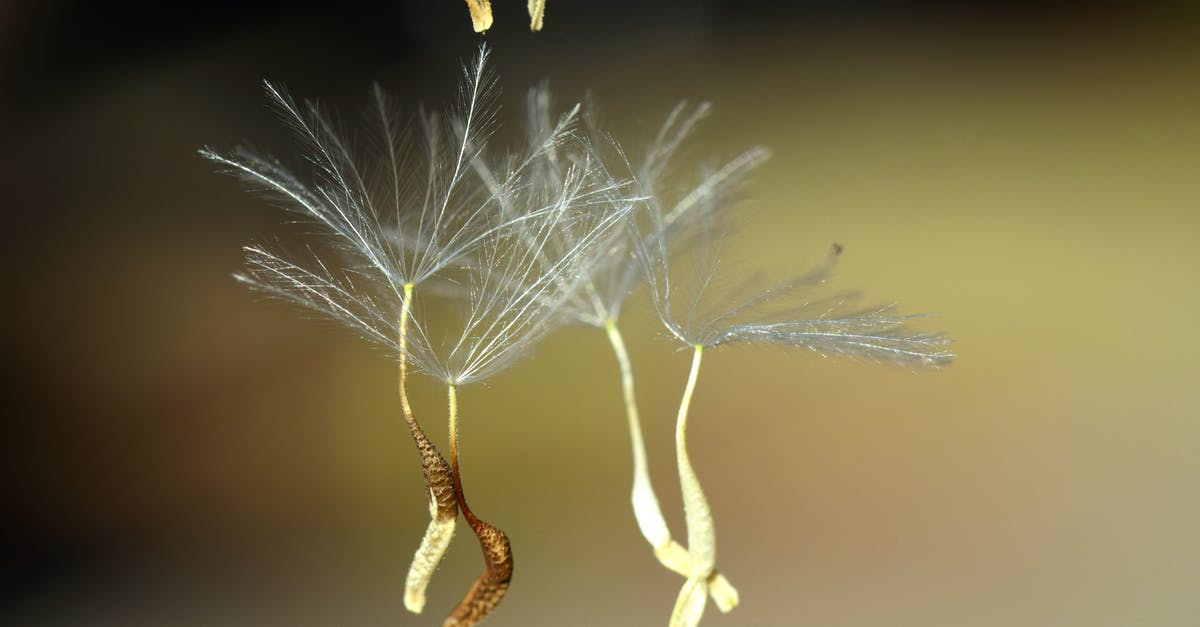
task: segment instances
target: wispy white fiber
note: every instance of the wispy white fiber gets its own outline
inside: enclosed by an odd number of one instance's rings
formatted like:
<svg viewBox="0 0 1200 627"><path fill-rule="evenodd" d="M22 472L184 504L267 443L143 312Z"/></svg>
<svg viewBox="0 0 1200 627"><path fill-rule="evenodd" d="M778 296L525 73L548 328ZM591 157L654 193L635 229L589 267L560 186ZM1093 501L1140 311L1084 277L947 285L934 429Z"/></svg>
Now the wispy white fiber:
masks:
<svg viewBox="0 0 1200 627"><path fill-rule="evenodd" d="M822 355L838 354L880 361L936 366L948 363L954 356L944 349L947 341L942 334L914 332L909 323L924 316L899 314L894 305L861 306L854 292L830 293L825 287L842 247L835 244L822 262L802 274L778 281L765 281L761 272L732 272L721 262L720 247L731 231L732 212L738 204L736 194L745 177L768 157L763 149L748 150L705 177L672 202L665 201L661 183L680 144L708 109L702 105L689 114L681 107L672 112L639 171L640 190L647 199L633 225L631 239L660 320L671 335L688 346L714 347L734 343L757 343L808 349Z"/></svg>
<svg viewBox="0 0 1200 627"><path fill-rule="evenodd" d="M240 147L227 155L207 148L200 153L280 201L284 208L317 226L301 254L290 253L277 243L258 243L245 247L246 267L235 278L257 290L298 303L350 327L367 339L396 350L405 285L423 286L416 291L436 301L439 295L457 315L426 321L433 307L417 307L412 316L407 349L414 365L446 381L461 384L481 379L503 368L554 327L561 307L575 297L601 255L601 246L613 238L632 203L627 197L632 181L612 176L577 129L578 105L552 126L531 131L529 146L500 158L488 153L488 142L496 127L495 79L487 65L488 51L484 46L464 71L458 105L444 116L423 112L406 122L380 88L375 87L365 129L352 141L315 102L298 103L274 84L266 84L267 93L300 142L310 171L298 175L279 161Z"/></svg>
<svg viewBox="0 0 1200 627"><path fill-rule="evenodd" d="M600 201L609 182L595 179L595 173L585 163L567 168L562 186L548 196L543 186L519 186L517 197L526 208L519 218L506 217L507 227L497 230L477 248L472 266L463 273L462 316L453 319L441 318L438 330L433 324L419 325L414 340L413 360L425 370L447 383L461 385L482 379L502 369L548 333L561 326L562 306L573 298L605 252L602 246L621 226L631 204Z"/></svg>

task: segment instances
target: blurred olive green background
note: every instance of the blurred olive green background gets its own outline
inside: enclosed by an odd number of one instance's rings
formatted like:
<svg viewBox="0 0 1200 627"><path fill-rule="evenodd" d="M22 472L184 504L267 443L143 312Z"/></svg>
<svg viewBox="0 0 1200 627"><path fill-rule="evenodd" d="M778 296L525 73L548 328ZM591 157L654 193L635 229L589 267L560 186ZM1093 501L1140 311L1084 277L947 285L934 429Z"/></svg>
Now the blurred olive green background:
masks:
<svg viewBox="0 0 1200 627"><path fill-rule="evenodd" d="M636 155L676 100L712 100L715 112L686 155L697 164L763 143L775 153L748 186L750 220L725 256L738 265L785 273L806 267L835 240L846 248L835 285L936 316L921 324L950 333L958 361L940 372L919 372L749 346L708 354L693 408L690 448L717 517L720 568L741 591L743 605L727 616L710 607L704 625L945 626L1183 626L1200 624L1200 457L1200 331L1200 54L1197 13L1188 2L1078 7L1069 4L795 3L786 11L734 2L589 3L549 0L544 33L529 34L522 2L498 3L491 43L510 135L526 89L545 76L566 103L591 90L618 138ZM349 127L375 79L413 109L452 101L460 63L478 46L461 3L156 3L8 2L0 11L0 184L3 188L7 412L0 435L4 536L0 543L0 623L16 625L437 625L481 570L476 544L465 524L432 586L425 616L407 615L401 601L404 573L427 518L417 459L398 411L393 363L349 333L247 292L231 281L244 241L270 234L285 216L195 156L200 145L228 148L242 141L293 159L299 155L260 92L263 77L338 107ZM628 500L630 458L614 360L600 332L578 327L555 335L512 371L461 392L464 475L475 511L509 531L517 557L513 589L487 625L664 625L681 580L657 566L634 525ZM635 296L625 315L655 482L676 536L683 538L671 425L688 364ZM432 435L444 443L442 391L419 384L413 402Z"/></svg>

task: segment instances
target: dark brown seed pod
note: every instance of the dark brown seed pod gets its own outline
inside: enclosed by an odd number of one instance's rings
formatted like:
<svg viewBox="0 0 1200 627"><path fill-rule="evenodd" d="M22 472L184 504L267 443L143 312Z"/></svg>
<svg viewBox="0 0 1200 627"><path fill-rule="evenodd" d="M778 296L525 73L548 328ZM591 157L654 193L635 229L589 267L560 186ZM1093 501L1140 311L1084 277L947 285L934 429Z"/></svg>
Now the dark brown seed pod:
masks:
<svg viewBox="0 0 1200 627"><path fill-rule="evenodd" d="M404 300L399 320L399 391L404 418L421 458L422 471L432 518L443 522L457 518L457 498L455 494L453 471L450 466L425 433L415 418L408 398L407 387L408 361L407 348L407 329L414 285L404 284Z"/></svg>
<svg viewBox="0 0 1200 627"><path fill-rule="evenodd" d="M485 563L484 571L444 622L442 627L468 627L476 624L488 615L500 602L509 588L513 571L513 561L510 541L503 531L472 516L468 519L479 540Z"/></svg>
<svg viewBox="0 0 1200 627"><path fill-rule="evenodd" d="M513 575L513 559L510 541L505 533L495 526L481 520L474 514L467 503L463 491L459 460L457 420L457 400L456 387L451 384L448 388L449 412L449 436L454 491L459 509L479 540L484 563L484 571L443 623L443 627L470 627L484 619L500 602L508 590Z"/></svg>
<svg viewBox="0 0 1200 627"><path fill-rule="evenodd" d="M457 519L458 508L453 485L453 475L449 465L420 429L416 427L411 431L421 456L423 473L427 491L427 499L431 519L421 543L413 557L405 587L405 607L413 613L421 613L425 604L425 592L434 571L452 540Z"/></svg>
<svg viewBox="0 0 1200 627"><path fill-rule="evenodd" d="M457 519L458 506L453 483L453 472L449 464L419 427L415 427L411 432L421 458L423 476L432 516L440 521Z"/></svg>

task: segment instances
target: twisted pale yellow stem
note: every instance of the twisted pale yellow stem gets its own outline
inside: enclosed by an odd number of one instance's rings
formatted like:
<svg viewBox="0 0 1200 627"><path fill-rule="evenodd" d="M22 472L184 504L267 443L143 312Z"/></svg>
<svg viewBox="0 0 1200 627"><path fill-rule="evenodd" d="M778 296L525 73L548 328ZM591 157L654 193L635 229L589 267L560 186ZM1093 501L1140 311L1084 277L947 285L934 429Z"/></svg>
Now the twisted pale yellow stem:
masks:
<svg viewBox="0 0 1200 627"><path fill-rule="evenodd" d="M645 445L636 400L631 361L616 320L608 319L604 327L619 366L622 389L630 434L633 463L633 483L631 498L637 524L643 536L651 546L657 559L668 569L684 577L690 577L692 568L692 558L687 549L672 539L650 478ZM720 610L726 614L738 604L739 597L737 591L722 574L713 571L707 583L708 590Z"/></svg>
<svg viewBox="0 0 1200 627"><path fill-rule="evenodd" d="M650 480L645 447L635 395L631 363L620 331L615 320L609 320L604 327L617 360L621 375L621 382L631 441L633 464L633 483L631 499L638 527L644 537L650 544L659 558L666 567L684 576L689 574L690 566L686 551L671 539L669 530Z"/></svg>
<svg viewBox="0 0 1200 627"><path fill-rule="evenodd" d="M677 417L675 438L676 442L677 463L687 526L688 548L692 560L690 576L707 578L715 565L715 534L710 507L701 487L687 452L686 438L688 413L698 376L703 350L701 346L695 346L691 368Z"/></svg>
<svg viewBox="0 0 1200 627"><path fill-rule="evenodd" d="M403 413L407 422L411 425L415 422L407 391L407 337L410 317L412 311L411 306L413 297L414 285L410 283L406 283L403 288L403 300L399 320L398 342L399 356L399 391Z"/></svg>
<svg viewBox="0 0 1200 627"><path fill-rule="evenodd" d="M705 597L708 589L706 580L693 578L688 578L683 585L672 612L669 623L669 627L695 627L699 622L702 616L706 601Z"/></svg>
<svg viewBox="0 0 1200 627"><path fill-rule="evenodd" d="M738 592L714 570L716 553L715 530L711 510L688 456L686 438L688 412L697 381L703 350L702 346L696 345L694 351L691 368L677 416L675 437L678 469L687 525L688 547L691 568L677 599L670 621L670 627L693 627L699 623L704 610L706 594L711 595L715 603L722 612L730 612L739 602Z"/></svg>

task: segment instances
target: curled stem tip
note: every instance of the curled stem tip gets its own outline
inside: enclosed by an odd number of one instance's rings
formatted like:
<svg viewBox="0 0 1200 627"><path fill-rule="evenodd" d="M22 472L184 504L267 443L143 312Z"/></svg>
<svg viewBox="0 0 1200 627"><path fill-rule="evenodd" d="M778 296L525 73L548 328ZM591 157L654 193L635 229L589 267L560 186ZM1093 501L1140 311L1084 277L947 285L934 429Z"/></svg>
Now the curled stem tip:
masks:
<svg viewBox="0 0 1200 627"><path fill-rule="evenodd" d="M694 627L699 624L705 607L707 590L707 581L703 579L689 578L683 585L678 596L669 621L669 627Z"/></svg>
<svg viewBox="0 0 1200 627"><path fill-rule="evenodd" d="M454 495L452 471L449 465L421 431L413 435L422 457L422 469L426 483L430 520L421 543L414 555L406 581L405 606L410 612L421 613L425 603L425 591L433 574L452 540L457 519L458 507Z"/></svg>
<svg viewBox="0 0 1200 627"><path fill-rule="evenodd" d="M728 613L737 607L740 602L740 596L738 592L726 578L719 573L715 572L708 579L708 589L709 595L722 613Z"/></svg>
<svg viewBox="0 0 1200 627"><path fill-rule="evenodd" d="M513 572L513 559L510 541L505 533L498 528L477 518L467 503L463 492L459 462L457 428L457 402L455 385L448 385L450 447L454 489L459 508L478 538L484 562L484 570L443 623L443 627L468 627L481 621L500 603L509 588Z"/></svg>
<svg viewBox="0 0 1200 627"><path fill-rule="evenodd" d="M457 519L451 518L447 520L438 518L436 504L431 500L431 520L427 528L421 544L414 555L407 578L404 601L406 609L417 614L422 612L426 602L425 592L434 571L440 562L453 538Z"/></svg>
<svg viewBox="0 0 1200 627"><path fill-rule="evenodd" d="M499 529L483 521L471 526L479 540L485 563L484 572L480 575L466 594L443 623L443 627L467 627L476 624L485 618L500 602L510 586L513 569L512 551L508 537Z"/></svg>

